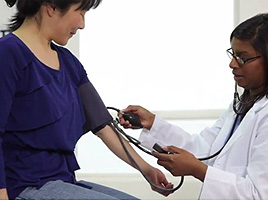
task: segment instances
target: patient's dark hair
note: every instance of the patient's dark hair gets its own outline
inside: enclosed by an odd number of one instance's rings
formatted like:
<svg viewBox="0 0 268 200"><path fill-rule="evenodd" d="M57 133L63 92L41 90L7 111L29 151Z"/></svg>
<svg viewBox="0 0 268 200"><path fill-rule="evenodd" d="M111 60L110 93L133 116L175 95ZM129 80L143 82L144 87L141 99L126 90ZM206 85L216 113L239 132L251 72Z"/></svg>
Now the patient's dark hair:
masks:
<svg viewBox="0 0 268 200"><path fill-rule="evenodd" d="M264 63L267 68L266 73L266 77L268 77L268 14L266 13L262 13L264 14L259 14L243 22L236 27L231 34L230 39L231 42L234 38L244 41L249 41L253 48L258 52L259 52L262 57L264 61ZM251 107L254 103L255 102L259 100L264 96L268 97L268 80L266 83L266 88L255 98L254 102L250 103L246 103L249 102L249 98L250 93L249 90L245 89L243 94L241 97L241 102L236 102L239 104L234 106L239 110L239 112L245 114Z"/></svg>
<svg viewBox="0 0 268 200"><path fill-rule="evenodd" d="M10 31L14 31L18 29L22 24L25 18L34 16L40 9L41 5L45 3L49 3L62 11L63 14L68 11L68 10L72 5L76 4L81 3L77 10L88 10L92 8L96 8L101 2L103 0L5 0L8 6L11 7L15 5L16 3L17 8L17 12L13 17L11 20L9 25Z"/></svg>

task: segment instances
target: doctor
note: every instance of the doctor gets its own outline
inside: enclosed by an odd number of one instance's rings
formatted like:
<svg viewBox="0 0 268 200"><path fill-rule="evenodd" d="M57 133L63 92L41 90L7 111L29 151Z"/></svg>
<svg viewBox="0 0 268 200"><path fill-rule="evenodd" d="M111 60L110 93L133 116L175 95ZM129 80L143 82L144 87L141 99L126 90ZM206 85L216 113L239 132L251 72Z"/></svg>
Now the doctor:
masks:
<svg viewBox="0 0 268 200"><path fill-rule="evenodd" d="M249 19L237 26L231 34L230 38L231 48L226 51L231 59L230 65L236 84L244 89L243 93L240 97L235 90L235 96L232 104L229 108L211 128L205 128L200 134L192 135L182 129L167 122L143 108L139 106L129 106L123 112L135 112L140 118L144 128L140 136L140 140L144 146L151 148L156 143L165 146L166 150L174 154L166 154L154 152L154 156L158 158L158 164L163 166L175 176L182 176L189 175L198 179L203 182L200 199L268 199L268 98L268 83L267 79L268 75L268 14L260 14ZM197 158L206 157L214 154L217 152L216 156L206 162L202 162ZM127 128L132 128L128 121L125 121L120 117L122 125Z"/></svg>

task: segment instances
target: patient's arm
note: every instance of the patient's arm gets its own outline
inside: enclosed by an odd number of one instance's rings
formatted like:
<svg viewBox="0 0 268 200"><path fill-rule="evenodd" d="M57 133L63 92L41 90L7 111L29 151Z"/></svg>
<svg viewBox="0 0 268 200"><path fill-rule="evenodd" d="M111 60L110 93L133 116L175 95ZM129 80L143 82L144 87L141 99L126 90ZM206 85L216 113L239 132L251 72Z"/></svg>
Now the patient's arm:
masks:
<svg viewBox="0 0 268 200"><path fill-rule="evenodd" d="M5 189L0 189L0 200L8 200L7 190L4 188Z"/></svg>

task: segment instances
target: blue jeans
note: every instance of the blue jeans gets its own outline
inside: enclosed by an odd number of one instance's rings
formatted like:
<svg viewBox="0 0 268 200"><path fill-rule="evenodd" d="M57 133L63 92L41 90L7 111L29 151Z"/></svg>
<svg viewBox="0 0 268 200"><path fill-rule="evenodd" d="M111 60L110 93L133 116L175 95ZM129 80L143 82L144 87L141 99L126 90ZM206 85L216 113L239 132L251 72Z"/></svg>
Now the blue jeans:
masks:
<svg viewBox="0 0 268 200"><path fill-rule="evenodd" d="M79 181L77 185L66 183L62 181L58 180L59 181L52 181L48 182L38 190L34 187L30 187L25 189L15 200L42 200L46 199L61 200L99 200L137 200L137 198L117 190L97 184L89 182L83 181Z"/></svg>

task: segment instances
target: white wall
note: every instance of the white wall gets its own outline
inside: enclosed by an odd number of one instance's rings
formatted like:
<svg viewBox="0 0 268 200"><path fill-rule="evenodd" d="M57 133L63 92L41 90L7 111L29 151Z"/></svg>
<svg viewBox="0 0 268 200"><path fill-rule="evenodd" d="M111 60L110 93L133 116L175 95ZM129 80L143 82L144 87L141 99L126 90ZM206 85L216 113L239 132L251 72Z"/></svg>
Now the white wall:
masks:
<svg viewBox="0 0 268 200"><path fill-rule="evenodd" d="M268 4L267 0L234 0L235 10L235 15L234 24L236 25L240 22L258 13L264 12L268 12ZM8 19L9 19L14 9L14 8L11 9L7 7L5 1L3 0L1 1L0 2L0 28L4 27L2 26L8 23ZM70 49L77 55L79 55L79 35L78 35L71 40L69 41L73 44L71 44ZM105 3L105 0L102 2Z"/></svg>
<svg viewBox="0 0 268 200"><path fill-rule="evenodd" d="M87 21L85 30L81 32L81 38L80 59L83 63L88 73L90 79L101 95L107 106L111 105L121 108L130 104L137 104L142 105L151 110L189 110L226 108L233 95L233 80L228 65L230 61L225 51L229 46L229 34L233 28L232 1L216 1L212 0L200 1L184 1L170 0L164 3L160 0L138 0L134 1L118 0L104 2L96 11L87 14ZM224 85L217 83L224 81ZM114 95L115 90L118 95Z"/></svg>
<svg viewBox="0 0 268 200"><path fill-rule="evenodd" d="M235 15L235 25L239 25L237 24L255 15L260 13L264 13L268 12L268 4L267 0L234 0L235 10L234 9Z"/></svg>

